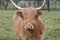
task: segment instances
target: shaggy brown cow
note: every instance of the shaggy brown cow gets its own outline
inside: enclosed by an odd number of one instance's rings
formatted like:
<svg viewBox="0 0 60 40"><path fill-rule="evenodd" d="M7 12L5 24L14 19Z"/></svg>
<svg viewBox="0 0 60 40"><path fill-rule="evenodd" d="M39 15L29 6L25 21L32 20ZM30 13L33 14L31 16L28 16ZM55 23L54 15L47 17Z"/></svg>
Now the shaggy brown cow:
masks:
<svg viewBox="0 0 60 40"><path fill-rule="evenodd" d="M13 16L14 26L16 33L19 39L20 40L43 40L44 38L44 32L45 34L44 30L44 28L45 30L44 25L42 21L39 17L39 15L42 15L42 11L41 10L37 10L43 7L38 7L40 8L35 9L37 8L24 8L21 10L17 11L17 13ZM14 5L15 6L19 9L22 9L16 5L12 0L10 0ZM45 0L44 1L44 2L42 6L45 4Z"/></svg>

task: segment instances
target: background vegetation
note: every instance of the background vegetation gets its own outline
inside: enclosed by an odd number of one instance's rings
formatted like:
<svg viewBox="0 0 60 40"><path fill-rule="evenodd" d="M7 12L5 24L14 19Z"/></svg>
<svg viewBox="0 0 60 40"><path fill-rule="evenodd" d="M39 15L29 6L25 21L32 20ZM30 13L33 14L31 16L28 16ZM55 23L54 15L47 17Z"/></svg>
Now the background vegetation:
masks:
<svg viewBox="0 0 60 40"><path fill-rule="evenodd" d="M39 7L43 2L43 0L13 0L16 4L22 7ZM46 0L46 3L43 9L45 10L52 11L50 10L60 11L60 0ZM0 0L0 9L3 10L16 10L16 8L11 4L10 0Z"/></svg>

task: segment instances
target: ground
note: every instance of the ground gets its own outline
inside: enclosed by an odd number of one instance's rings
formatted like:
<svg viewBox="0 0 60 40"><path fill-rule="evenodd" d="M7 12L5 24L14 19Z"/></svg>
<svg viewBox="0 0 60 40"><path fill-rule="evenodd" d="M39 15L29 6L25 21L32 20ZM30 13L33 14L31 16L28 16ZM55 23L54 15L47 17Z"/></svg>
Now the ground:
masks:
<svg viewBox="0 0 60 40"><path fill-rule="evenodd" d="M45 25L46 30L44 31L46 31L45 34L45 40L60 40L60 12L52 11L51 12L43 11L43 15L41 17ZM17 40L16 34L15 34L13 26L13 22L12 18L14 13L16 13L16 10L0 10L0 40Z"/></svg>

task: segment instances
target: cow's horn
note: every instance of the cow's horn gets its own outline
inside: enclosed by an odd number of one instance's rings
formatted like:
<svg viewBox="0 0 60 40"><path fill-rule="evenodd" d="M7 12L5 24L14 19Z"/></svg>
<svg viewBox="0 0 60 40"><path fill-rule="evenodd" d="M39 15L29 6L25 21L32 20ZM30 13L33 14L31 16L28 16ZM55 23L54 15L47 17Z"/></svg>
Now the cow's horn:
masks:
<svg viewBox="0 0 60 40"><path fill-rule="evenodd" d="M10 0L11 2L16 8L21 9L22 9L22 8L18 6L11 0Z"/></svg>
<svg viewBox="0 0 60 40"><path fill-rule="evenodd" d="M39 7L35 9L42 9L44 7L46 0L44 0L43 4Z"/></svg>

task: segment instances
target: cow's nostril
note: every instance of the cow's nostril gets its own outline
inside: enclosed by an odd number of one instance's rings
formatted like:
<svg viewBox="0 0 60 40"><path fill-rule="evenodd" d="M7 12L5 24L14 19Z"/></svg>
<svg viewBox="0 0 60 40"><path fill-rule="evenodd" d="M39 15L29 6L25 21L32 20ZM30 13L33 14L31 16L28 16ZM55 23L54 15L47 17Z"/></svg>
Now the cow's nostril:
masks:
<svg viewBox="0 0 60 40"><path fill-rule="evenodd" d="M29 25L31 26L27 26L28 29L33 29L33 26Z"/></svg>
<svg viewBox="0 0 60 40"><path fill-rule="evenodd" d="M26 24L25 29L31 29L29 30L34 29L34 26L32 25L27 25Z"/></svg>

